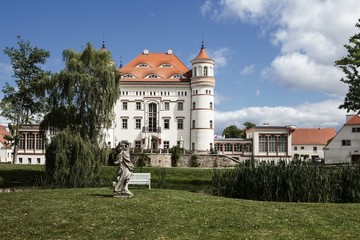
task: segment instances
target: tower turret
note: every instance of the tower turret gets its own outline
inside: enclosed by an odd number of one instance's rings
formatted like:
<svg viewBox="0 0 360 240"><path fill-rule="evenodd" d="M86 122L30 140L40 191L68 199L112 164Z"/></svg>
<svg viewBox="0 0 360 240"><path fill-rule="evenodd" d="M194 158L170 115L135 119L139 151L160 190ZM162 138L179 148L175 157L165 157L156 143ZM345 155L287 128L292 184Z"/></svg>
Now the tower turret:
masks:
<svg viewBox="0 0 360 240"><path fill-rule="evenodd" d="M196 58L192 60L192 66L191 89L192 93L191 118L191 149L197 151L208 151L213 148L214 134L214 90L215 86L214 69L214 60L208 57L203 42L200 51Z"/></svg>

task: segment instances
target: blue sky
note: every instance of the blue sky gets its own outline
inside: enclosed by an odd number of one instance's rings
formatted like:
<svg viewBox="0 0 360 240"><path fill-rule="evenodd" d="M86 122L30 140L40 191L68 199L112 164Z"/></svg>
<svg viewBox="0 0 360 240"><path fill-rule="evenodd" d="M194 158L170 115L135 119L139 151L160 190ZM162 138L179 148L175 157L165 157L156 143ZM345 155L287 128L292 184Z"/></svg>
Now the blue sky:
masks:
<svg viewBox="0 0 360 240"><path fill-rule="evenodd" d="M10 63L8 57L2 53L5 47L17 46L15 36L20 35L33 45L50 51L51 55L44 68L58 73L63 67L62 51L69 48L81 51L88 41L100 49L104 38L107 49L110 50L118 66L121 59L125 65L145 49L151 52L164 52L170 48L188 66L199 51L203 38L208 55L216 61L215 116L215 127L218 134L227 126L234 124L243 129L243 122L249 121L257 124L268 123L272 125L294 125L298 127L332 127L339 129L345 121L346 111L338 109L347 91L347 86L339 81L343 73L334 65L334 61L345 55L346 51L343 46L358 30L355 25L360 15L360 4L358 0L304 0L300 1L290 0L200 0L196 1L172 0L143 0L133 1L101 0L71 0L54 1L42 0L3 0L1 4L0 27L0 84L1 90L6 82L13 83Z"/></svg>

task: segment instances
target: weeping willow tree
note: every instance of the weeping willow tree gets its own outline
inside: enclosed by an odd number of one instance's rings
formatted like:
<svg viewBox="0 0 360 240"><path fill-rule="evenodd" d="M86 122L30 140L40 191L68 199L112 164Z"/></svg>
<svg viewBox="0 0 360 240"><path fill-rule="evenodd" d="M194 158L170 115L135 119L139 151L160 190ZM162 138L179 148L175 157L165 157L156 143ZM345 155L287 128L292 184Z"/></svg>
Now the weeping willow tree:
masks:
<svg viewBox="0 0 360 240"><path fill-rule="evenodd" d="M110 126L113 118L112 114L114 105L119 96L119 74L112 62L110 53L104 49L98 50L88 43L82 52L77 52L73 50L65 50L63 53L63 59L65 62L65 68L57 74L54 74L47 86L48 98L51 109L45 116L41 126L45 129L51 129L56 133L46 150L46 175L50 183L60 186L79 187L94 185L97 177L100 165L106 162L107 154L104 150L105 146L102 141L103 137L103 129Z"/></svg>

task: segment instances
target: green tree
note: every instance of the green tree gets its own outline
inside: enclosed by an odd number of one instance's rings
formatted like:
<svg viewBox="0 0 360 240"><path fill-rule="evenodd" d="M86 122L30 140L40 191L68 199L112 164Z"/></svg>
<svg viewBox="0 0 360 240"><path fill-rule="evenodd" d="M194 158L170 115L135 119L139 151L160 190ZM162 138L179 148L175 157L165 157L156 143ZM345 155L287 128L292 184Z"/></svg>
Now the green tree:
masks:
<svg viewBox="0 0 360 240"><path fill-rule="evenodd" d="M13 151L13 163L16 163L17 159L17 153L19 138L19 127L24 124L38 123L41 115L44 113L46 106L44 95L43 83L47 81L51 72L45 71L41 68L41 65L45 64L47 59L50 55L49 51L31 46L29 41L25 41L18 35L17 40L18 48L12 47L6 47L4 52L10 59L13 72L13 76L16 86L14 87L7 82L3 89L4 96L0 103L1 111L1 115L7 119L12 123L12 145L14 146Z"/></svg>
<svg viewBox="0 0 360 240"><path fill-rule="evenodd" d="M74 187L89 186L98 175L99 166L105 163L108 155L102 153L107 147L103 140L103 129L109 127L113 119L113 108L119 96L119 80L120 74L112 63L110 52L103 49L98 51L89 42L81 53L73 50L65 50L63 53L63 58L65 62L65 68L59 73L53 75L47 86L47 95L49 100L50 110L45 116L42 124L42 128L49 129L54 129L59 135L52 139L51 143L46 150L46 174L53 184Z"/></svg>
<svg viewBox="0 0 360 240"><path fill-rule="evenodd" d="M244 132L235 125L230 125L230 126L224 129L222 133L223 136L225 136L225 138L241 138L243 133Z"/></svg>
<svg viewBox="0 0 360 240"><path fill-rule="evenodd" d="M344 100L344 103L339 106L339 108L348 110L346 112L354 111L360 113L360 78L359 74L360 60L360 33L357 33L349 38L349 44L345 44L344 46L347 50L348 54L344 57L334 63L340 67L345 74L345 78L342 78L341 81L349 85L349 89ZM360 29L360 18L355 26Z"/></svg>
<svg viewBox="0 0 360 240"><path fill-rule="evenodd" d="M247 122L249 121L245 122L243 125L245 126L245 129L249 129L254 127L257 125L251 122Z"/></svg>

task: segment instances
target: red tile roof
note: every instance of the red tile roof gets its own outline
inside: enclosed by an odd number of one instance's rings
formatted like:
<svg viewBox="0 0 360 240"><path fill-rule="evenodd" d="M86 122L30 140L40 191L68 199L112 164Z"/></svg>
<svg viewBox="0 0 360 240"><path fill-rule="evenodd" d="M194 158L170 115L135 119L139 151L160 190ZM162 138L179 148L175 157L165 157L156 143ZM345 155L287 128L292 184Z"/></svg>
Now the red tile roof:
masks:
<svg viewBox="0 0 360 240"><path fill-rule="evenodd" d="M292 145L326 145L330 139L331 140L336 134L335 129L333 128L297 128L292 134Z"/></svg>
<svg viewBox="0 0 360 240"><path fill-rule="evenodd" d="M189 70L186 65L181 62L177 56L172 53L149 53L143 52L123 67L120 70L122 77L120 81L133 82L172 82L190 82ZM136 78L122 78L128 73ZM152 74L159 76L158 78L145 78ZM183 75L183 78L173 78L171 77L178 74ZM168 64L172 67L160 67L164 64ZM139 67L140 64L145 64L149 67Z"/></svg>
<svg viewBox="0 0 360 240"><path fill-rule="evenodd" d="M360 117L357 115L355 115L351 117L345 124L346 125L360 125Z"/></svg>
<svg viewBox="0 0 360 240"><path fill-rule="evenodd" d="M0 142L5 146L6 146L8 142L4 137L6 135L10 135L8 136L12 135L6 130L6 126L0 125Z"/></svg>
<svg viewBox="0 0 360 240"><path fill-rule="evenodd" d="M198 55L195 59L209 59L209 58L204 47L202 47Z"/></svg>

